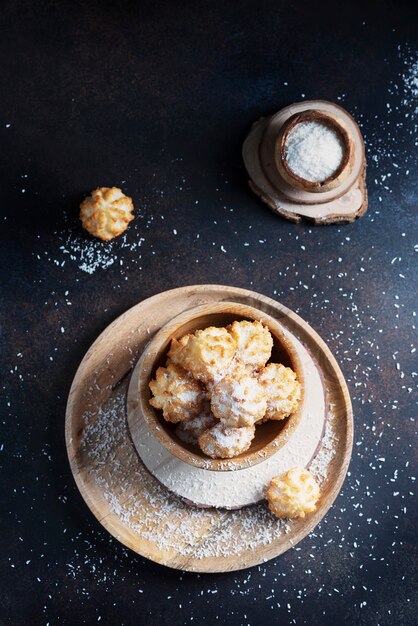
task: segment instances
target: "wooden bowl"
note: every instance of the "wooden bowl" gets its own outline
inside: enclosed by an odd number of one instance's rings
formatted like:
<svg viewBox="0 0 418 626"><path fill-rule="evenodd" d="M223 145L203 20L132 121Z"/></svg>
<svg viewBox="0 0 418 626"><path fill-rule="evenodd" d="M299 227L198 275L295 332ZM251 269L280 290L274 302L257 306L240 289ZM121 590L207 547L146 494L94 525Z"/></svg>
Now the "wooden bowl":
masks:
<svg viewBox="0 0 418 626"><path fill-rule="evenodd" d="M354 152L355 148L353 138L341 120L335 115L317 110L307 110L290 117L283 125L277 138L274 157L277 169L281 177L294 188L301 189L309 192L320 193L326 192L339 187L347 178L351 172L354 160ZM343 149L343 157L340 165L333 175L323 181L317 182L304 179L296 174L290 167L286 158L286 142L291 131L301 122L318 122L331 129L338 135L342 143Z"/></svg>
<svg viewBox="0 0 418 626"><path fill-rule="evenodd" d="M179 439L175 433L176 425L165 421L160 411L152 407L149 402L151 395L149 383L155 376L157 368L165 365L171 340L210 326L225 326L236 320L259 321L269 328L274 343L270 362L277 362L293 368L302 387L302 395L304 386L303 371L298 354L285 334L280 323L260 310L247 305L230 302L223 302L201 306L188 310L177 316L163 327L154 337L144 351L138 363L139 379L138 383L139 397L139 408L153 434L171 454L191 465L214 471L225 471L246 468L261 462L276 452L288 439L300 421L303 396L300 401L298 410L286 419L279 421L269 421L256 427L256 434L249 450L232 459L210 459L196 446L187 444Z"/></svg>

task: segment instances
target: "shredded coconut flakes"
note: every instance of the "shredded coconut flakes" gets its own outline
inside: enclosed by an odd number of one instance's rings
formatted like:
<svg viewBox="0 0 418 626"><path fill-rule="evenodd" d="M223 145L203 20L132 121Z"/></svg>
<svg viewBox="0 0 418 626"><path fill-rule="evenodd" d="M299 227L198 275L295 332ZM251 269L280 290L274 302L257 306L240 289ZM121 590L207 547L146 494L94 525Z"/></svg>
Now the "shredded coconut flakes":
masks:
<svg viewBox="0 0 418 626"><path fill-rule="evenodd" d="M84 417L85 427L80 450L95 482L99 486L111 512L119 517L128 528L145 539L152 542L161 550L173 549L181 555L201 558L239 555L257 547L267 545L291 529L293 521L276 519L262 503L237 510L205 509L189 505L158 482L145 468L139 459L129 436L125 411L125 400L127 383L118 388L110 399L95 411L87 413ZM320 483L326 479L328 464L332 457L332 444L335 440L331 425L324 439L325 444L317 456L311 470Z"/></svg>

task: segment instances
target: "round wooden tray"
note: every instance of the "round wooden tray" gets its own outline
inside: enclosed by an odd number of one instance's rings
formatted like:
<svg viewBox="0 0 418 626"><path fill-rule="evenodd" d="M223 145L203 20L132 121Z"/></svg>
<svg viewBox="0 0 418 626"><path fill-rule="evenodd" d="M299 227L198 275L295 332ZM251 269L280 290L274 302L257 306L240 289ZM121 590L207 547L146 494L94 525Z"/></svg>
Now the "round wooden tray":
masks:
<svg viewBox="0 0 418 626"><path fill-rule="evenodd" d="M69 460L76 483L88 506L99 521L114 537L139 554L161 564L183 570L201 572L223 572L247 568L276 557L303 539L322 519L338 494L346 474L352 450L353 426L351 404L347 387L339 367L327 346L312 328L293 312L271 299L247 290L217 285L198 285L176 289L156 295L136 305L113 322L95 341L83 359L75 376L69 395L66 414L66 438ZM288 523L274 519L263 503L233 511L224 509L200 509L187 505L164 487L145 469L133 446L126 421L126 396L130 374L151 337L173 317L190 308L209 303L231 301L250 305L279 320L286 329L311 352L319 366L332 412L335 433L327 473L321 485L321 498L317 511L303 520L295 520Z"/></svg>

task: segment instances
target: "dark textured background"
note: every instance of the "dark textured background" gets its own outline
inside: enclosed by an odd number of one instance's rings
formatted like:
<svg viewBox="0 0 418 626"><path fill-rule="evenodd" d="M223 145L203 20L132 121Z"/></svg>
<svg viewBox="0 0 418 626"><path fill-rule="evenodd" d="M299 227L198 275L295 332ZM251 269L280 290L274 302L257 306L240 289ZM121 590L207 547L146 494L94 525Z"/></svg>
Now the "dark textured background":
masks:
<svg viewBox="0 0 418 626"><path fill-rule="evenodd" d="M417 15L412 2L326 2L244 1L219 2L27 1L2 1L0 18L1 306L2 409L0 447L1 533L0 624L207 624L408 625L416 623L414 565L413 430L416 357L414 316L417 189L416 114L418 88L413 81L417 66ZM333 508L312 535L280 558L251 570L218 576L198 576L169 570L142 559L113 540L92 516L75 487L66 458L63 427L66 398L77 366L91 342L119 314L146 297L174 286L217 281L257 290L294 309L323 336L339 360L352 394L356 431L350 474ZM269 212L248 189L240 154L241 142L254 119L302 98L331 99L345 106L361 123L368 149L369 213L354 225L323 227L290 224ZM98 185L119 185L134 199L137 215L125 238L109 245L92 241L78 226L78 204L85 194Z"/></svg>

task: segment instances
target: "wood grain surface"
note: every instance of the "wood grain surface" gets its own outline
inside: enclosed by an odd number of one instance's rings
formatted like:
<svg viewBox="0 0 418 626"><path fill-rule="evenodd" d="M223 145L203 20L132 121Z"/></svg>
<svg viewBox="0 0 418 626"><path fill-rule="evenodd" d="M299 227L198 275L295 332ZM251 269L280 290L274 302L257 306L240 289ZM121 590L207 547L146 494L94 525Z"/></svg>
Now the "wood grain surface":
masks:
<svg viewBox="0 0 418 626"><path fill-rule="evenodd" d="M250 291L215 285L200 285L180 288L154 296L140 303L121 316L104 331L88 351L77 372L69 395L66 416L66 435L68 455L76 482L86 502L101 524L123 544L152 560L174 568L203 572L220 572L246 568L267 560L282 553L305 537L325 515L341 488L349 463L352 445L353 429L351 405L347 388L338 365L323 341L301 318L275 301ZM161 486L146 472L141 472L130 456L132 452L128 434L123 446L118 445L114 453L115 463L126 467L123 501L132 499L140 505L138 509L147 521L147 532L136 533L127 521L127 517L120 508L116 511L110 506L102 485L95 478L96 469L90 462L91 458L83 443L83 431L85 427L85 415L106 404L124 380L152 336L175 315L199 305L231 299L235 302L253 306L279 320L286 328L315 353L336 419L337 439L335 452L317 511L306 519L291 522L289 530L265 545L239 550L241 536L239 512L211 509L206 513L212 520L209 527L201 526L201 520L197 515L198 537L191 553L185 554L180 538L178 547L171 545L166 549L151 539L153 531L157 537L161 517L153 514L150 498L143 495L153 489L160 492ZM231 529L230 551L225 550L225 556L200 556L207 541L216 541L216 533L221 533L224 525L229 523L237 529ZM176 524L189 522L191 508L187 506L177 510ZM122 485L112 484L116 496Z"/></svg>

